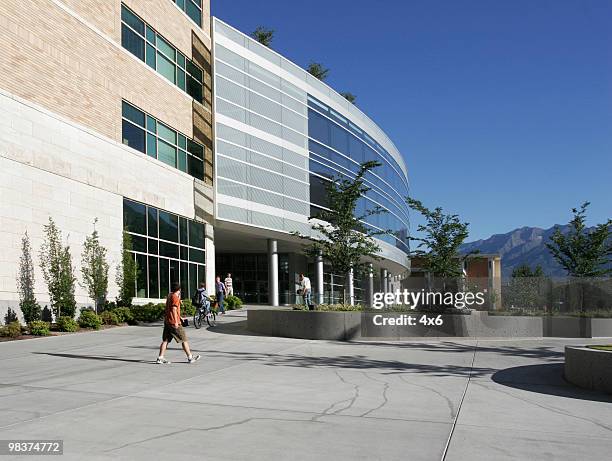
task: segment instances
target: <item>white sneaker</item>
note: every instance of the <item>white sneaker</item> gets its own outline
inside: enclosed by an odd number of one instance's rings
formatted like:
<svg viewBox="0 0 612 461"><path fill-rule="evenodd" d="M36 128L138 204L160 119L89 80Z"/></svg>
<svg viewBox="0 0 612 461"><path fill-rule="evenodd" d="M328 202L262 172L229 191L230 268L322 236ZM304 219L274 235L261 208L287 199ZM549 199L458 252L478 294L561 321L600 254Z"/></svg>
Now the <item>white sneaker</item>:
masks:
<svg viewBox="0 0 612 461"><path fill-rule="evenodd" d="M162 357L158 357L156 363L159 364L170 364L171 362Z"/></svg>
<svg viewBox="0 0 612 461"><path fill-rule="evenodd" d="M193 363L199 360L200 360L201 356L199 355L197 355L193 356L193 354L191 358L188 358L188 363Z"/></svg>

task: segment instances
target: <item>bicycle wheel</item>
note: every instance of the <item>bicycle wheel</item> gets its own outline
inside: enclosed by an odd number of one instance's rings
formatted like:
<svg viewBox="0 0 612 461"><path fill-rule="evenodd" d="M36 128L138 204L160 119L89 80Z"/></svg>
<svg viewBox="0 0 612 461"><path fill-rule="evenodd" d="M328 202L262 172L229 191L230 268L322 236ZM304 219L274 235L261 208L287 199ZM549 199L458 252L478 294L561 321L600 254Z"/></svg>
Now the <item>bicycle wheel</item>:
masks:
<svg viewBox="0 0 612 461"><path fill-rule="evenodd" d="M198 309L194 315L194 326L196 329L200 329L202 325L202 315L200 311Z"/></svg>
<svg viewBox="0 0 612 461"><path fill-rule="evenodd" d="M216 316L214 312L215 311L212 311L206 315L206 320L209 326L212 327L216 326Z"/></svg>

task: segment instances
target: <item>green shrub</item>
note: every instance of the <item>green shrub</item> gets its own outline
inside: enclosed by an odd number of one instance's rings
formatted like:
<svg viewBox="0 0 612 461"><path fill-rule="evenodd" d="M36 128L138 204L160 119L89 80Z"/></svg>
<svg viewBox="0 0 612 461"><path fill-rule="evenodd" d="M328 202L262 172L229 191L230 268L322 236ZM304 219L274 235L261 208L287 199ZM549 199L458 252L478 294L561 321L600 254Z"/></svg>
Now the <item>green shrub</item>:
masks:
<svg viewBox="0 0 612 461"><path fill-rule="evenodd" d="M112 312L117 316L119 323L126 323L130 324L134 323L134 316L130 308L126 307L117 307L110 310Z"/></svg>
<svg viewBox="0 0 612 461"><path fill-rule="evenodd" d="M141 322L154 322L163 319L165 308L165 304L156 304L150 303L143 305L134 305L130 308L133 315L134 320Z"/></svg>
<svg viewBox="0 0 612 461"><path fill-rule="evenodd" d="M0 336L3 336L12 338L16 338L20 336L22 332L21 328L21 324L17 321L13 321L5 326L0 328Z"/></svg>
<svg viewBox="0 0 612 461"><path fill-rule="evenodd" d="M76 332L79 328L78 324L73 318L66 316L62 316L56 321L59 331L66 332Z"/></svg>
<svg viewBox="0 0 612 461"><path fill-rule="evenodd" d="M232 295L225 297L224 300L225 309L230 310L236 309L240 309L243 304L242 300L239 297Z"/></svg>
<svg viewBox="0 0 612 461"><path fill-rule="evenodd" d="M29 325L30 334L37 336L46 336L50 334L50 324L47 322L38 320L36 321L32 321Z"/></svg>
<svg viewBox="0 0 612 461"><path fill-rule="evenodd" d="M9 307L5 316L4 321L5 325L9 326L8 325L14 322L18 322L18 318L16 313L13 309Z"/></svg>
<svg viewBox="0 0 612 461"><path fill-rule="evenodd" d="M118 317L114 312L110 311L103 311L99 316L103 324L108 325L118 325L120 322Z"/></svg>
<svg viewBox="0 0 612 461"><path fill-rule="evenodd" d="M181 314L183 316L185 316L190 317L194 315L196 310L192 303L190 299L186 299L182 301Z"/></svg>
<svg viewBox="0 0 612 461"><path fill-rule="evenodd" d="M102 321L100 317L93 311L88 309L86 310L82 310L80 316L78 320L80 327L85 328L89 328L97 330L101 327Z"/></svg>

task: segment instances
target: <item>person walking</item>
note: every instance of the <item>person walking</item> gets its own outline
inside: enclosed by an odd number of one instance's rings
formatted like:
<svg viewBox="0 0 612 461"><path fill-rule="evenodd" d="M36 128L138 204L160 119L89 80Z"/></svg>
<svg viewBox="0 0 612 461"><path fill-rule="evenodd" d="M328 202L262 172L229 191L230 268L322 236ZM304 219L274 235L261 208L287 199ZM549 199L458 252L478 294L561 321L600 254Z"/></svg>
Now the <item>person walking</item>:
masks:
<svg viewBox="0 0 612 461"><path fill-rule="evenodd" d="M309 309L311 309L312 303L311 297L312 291L310 279L302 273L299 274L300 286L300 290L303 297L304 303Z"/></svg>
<svg viewBox="0 0 612 461"><path fill-rule="evenodd" d="M224 302L224 297L226 293L226 288L223 282L221 282L220 277L221 276L217 276L216 279L215 285L216 299L218 304L219 310L221 314L225 315Z"/></svg>
<svg viewBox="0 0 612 461"><path fill-rule="evenodd" d="M226 296L233 296L233 282L231 277L231 273L228 273L224 281L224 283L226 290Z"/></svg>
<svg viewBox="0 0 612 461"><path fill-rule="evenodd" d="M186 334L183 328L182 324L180 306L181 308L181 285L175 282L172 287L172 292L167 295L166 306L164 316L164 326L162 336L162 342L160 346L159 355L156 362L158 364L167 364L172 363L165 359L164 355L167 349L168 344L174 339L178 343L180 343L187 357L189 363L194 363L202 357L199 355L193 356L190 349Z"/></svg>

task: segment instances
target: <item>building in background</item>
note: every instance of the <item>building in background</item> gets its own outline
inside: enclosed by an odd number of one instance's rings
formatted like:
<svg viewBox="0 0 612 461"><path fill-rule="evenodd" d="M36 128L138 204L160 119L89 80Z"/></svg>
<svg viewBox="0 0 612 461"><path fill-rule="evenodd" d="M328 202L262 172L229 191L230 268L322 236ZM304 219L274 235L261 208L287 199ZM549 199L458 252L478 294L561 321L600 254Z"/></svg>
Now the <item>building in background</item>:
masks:
<svg viewBox="0 0 612 461"><path fill-rule="evenodd" d="M462 290L474 292L482 292L485 296L486 303L477 309L490 310L502 309L502 285L501 256L497 254L474 253L466 256L462 261L463 277L460 281ZM441 283L447 283L451 286L457 283L457 279L451 280L434 280L431 274L423 268L423 257L412 257L409 277L404 277L401 283L401 289L418 290L427 288L433 285L439 287Z"/></svg>
<svg viewBox="0 0 612 461"><path fill-rule="evenodd" d="M344 282L321 262L309 261L302 253L302 243L289 232L310 233L308 217L325 204L324 184L333 174L353 175L362 161L376 159L384 165L367 178L372 191L358 203L360 213L378 204L390 212L367 220L367 225L394 231L380 240L382 261L376 261L370 282L355 280L355 301L368 301L364 288L379 289L408 268L407 168L404 159L383 131L350 102L296 65L210 15L209 0L111 0L103 2L91 0L7 0L0 3L0 289L0 312L18 304L16 282L23 234L29 232L33 249L37 299L44 306L49 300L37 258L43 235L43 226L52 216L70 246L78 280L83 241L93 229L94 218L111 266L109 300L117 295L114 279L124 228L132 235L134 257L141 271L134 287L135 303L164 299L172 282L181 281L186 296L204 279L210 288L216 274L233 273L235 293L249 302L280 304L296 302L297 273L309 273L317 300L328 302L339 298ZM91 305L85 290L77 283L77 303Z"/></svg>

